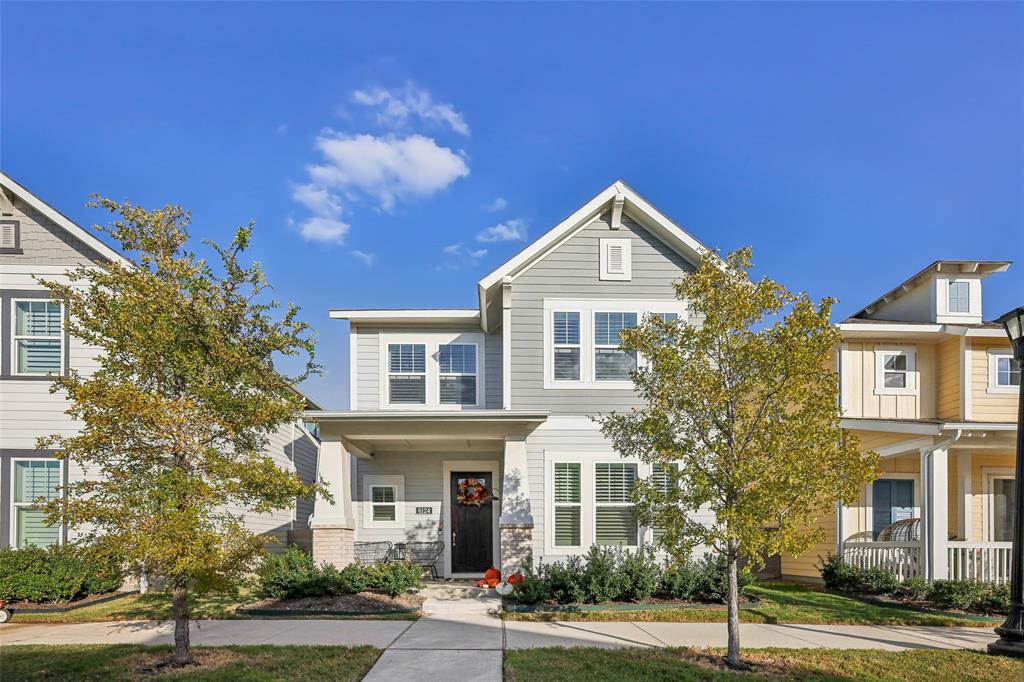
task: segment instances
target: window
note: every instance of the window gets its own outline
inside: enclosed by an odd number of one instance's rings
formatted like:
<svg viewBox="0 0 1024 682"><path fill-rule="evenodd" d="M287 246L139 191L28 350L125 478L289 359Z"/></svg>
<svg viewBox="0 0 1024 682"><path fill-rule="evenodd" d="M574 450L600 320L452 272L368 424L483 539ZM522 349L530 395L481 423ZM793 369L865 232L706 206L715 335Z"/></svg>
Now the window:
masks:
<svg viewBox="0 0 1024 682"><path fill-rule="evenodd" d="M439 362L439 369L440 403L458 405L477 405L477 347L472 344L441 344L439 348L438 358Z"/></svg>
<svg viewBox="0 0 1024 682"><path fill-rule="evenodd" d="M388 400L390 404L426 404L426 377L425 344L388 344Z"/></svg>
<svg viewBox="0 0 1024 682"><path fill-rule="evenodd" d="M651 473L651 484L663 493L667 495L671 490L676 479L674 477L678 472L678 464L674 463L653 463ZM664 534L664 528L656 525L652 529L652 538L657 543Z"/></svg>
<svg viewBox="0 0 1024 682"><path fill-rule="evenodd" d="M990 479L991 501L991 540L997 542L1012 542L1013 536L1014 513L1016 508L1015 497L1015 479L1009 476L994 476Z"/></svg>
<svg viewBox="0 0 1024 682"><path fill-rule="evenodd" d="M877 348L876 353L876 371L875 394L914 394L916 389L915 372L915 354L912 350Z"/></svg>
<svg viewBox="0 0 1024 682"><path fill-rule="evenodd" d="M1006 393L1017 394L1021 382L1021 364L1014 360L1009 350L1001 349L989 349L988 354L989 370L988 393Z"/></svg>
<svg viewBox="0 0 1024 682"><path fill-rule="evenodd" d="M573 463L555 462L554 470L554 547L581 547L581 463Z"/></svg>
<svg viewBox="0 0 1024 682"><path fill-rule="evenodd" d="M637 326L637 314L633 312L595 312L594 317L595 321L594 338L595 336L594 375L596 381L629 381L631 372L637 368L636 353L619 349L621 331Z"/></svg>
<svg viewBox="0 0 1024 682"><path fill-rule="evenodd" d="M397 492L396 487L391 485L381 486L373 485L371 489L372 521L376 522L392 522L396 521L396 516Z"/></svg>
<svg viewBox="0 0 1024 682"><path fill-rule="evenodd" d="M950 281L948 284L947 313L970 313L970 283L965 281Z"/></svg>
<svg viewBox="0 0 1024 682"><path fill-rule="evenodd" d="M14 473L14 492L12 505L14 518L13 529L14 534L13 543L18 548L34 545L40 547L46 547L60 542L60 527L47 525L44 512L35 506L39 501L54 499L58 493L58 488L61 484L61 466L59 461L51 459L13 460Z"/></svg>
<svg viewBox="0 0 1024 682"><path fill-rule="evenodd" d="M41 300L21 300L15 302L14 342L15 348L15 373L34 375L60 374L63 366L62 307L60 303Z"/></svg>
<svg viewBox="0 0 1024 682"><path fill-rule="evenodd" d="M661 313L653 313L654 316L658 317L665 322L673 322L678 320L678 313L672 312L663 312Z"/></svg>
<svg viewBox="0 0 1024 682"><path fill-rule="evenodd" d="M553 380L558 381L578 381L580 377L580 312L572 312L554 311L553 316L553 328L552 332L553 344Z"/></svg>
<svg viewBox="0 0 1024 682"><path fill-rule="evenodd" d="M599 279L607 281L627 281L631 279L631 239L599 239L600 258L600 268Z"/></svg>
<svg viewBox="0 0 1024 682"><path fill-rule="evenodd" d="M637 479L637 463L595 463L595 544L602 546L636 546L638 542L638 528L636 518L628 495Z"/></svg>
<svg viewBox="0 0 1024 682"><path fill-rule="evenodd" d="M872 538L876 539L881 531L886 527L899 521L915 517L913 480L907 479L878 479L872 483L872 501L873 517Z"/></svg>

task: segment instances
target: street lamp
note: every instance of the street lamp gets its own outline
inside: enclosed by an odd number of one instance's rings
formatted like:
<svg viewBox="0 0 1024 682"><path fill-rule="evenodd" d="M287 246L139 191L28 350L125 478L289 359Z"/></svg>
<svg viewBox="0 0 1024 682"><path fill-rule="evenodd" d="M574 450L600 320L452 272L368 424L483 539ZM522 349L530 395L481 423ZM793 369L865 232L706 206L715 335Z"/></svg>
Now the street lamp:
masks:
<svg viewBox="0 0 1024 682"><path fill-rule="evenodd" d="M1024 420L1024 381L1019 388L1016 448L1015 485L1015 506L1011 558L1010 609L1005 622L994 630L1000 637L997 641L988 645L988 653L1024 657L1024 432L1021 427ZM1020 365L1024 364L1024 307L1019 307L999 318L1010 340L1014 359Z"/></svg>

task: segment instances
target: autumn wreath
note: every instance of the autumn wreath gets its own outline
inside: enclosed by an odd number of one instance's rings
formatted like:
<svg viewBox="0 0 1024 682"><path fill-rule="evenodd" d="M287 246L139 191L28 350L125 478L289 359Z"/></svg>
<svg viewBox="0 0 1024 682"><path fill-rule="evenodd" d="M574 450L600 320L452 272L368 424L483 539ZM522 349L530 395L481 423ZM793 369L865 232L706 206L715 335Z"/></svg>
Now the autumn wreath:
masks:
<svg viewBox="0 0 1024 682"><path fill-rule="evenodd" d="M459 479L458 484L457 502L461 505L468 506L480 506L489 499L484 479L470 478L465 479Z"/></svg>

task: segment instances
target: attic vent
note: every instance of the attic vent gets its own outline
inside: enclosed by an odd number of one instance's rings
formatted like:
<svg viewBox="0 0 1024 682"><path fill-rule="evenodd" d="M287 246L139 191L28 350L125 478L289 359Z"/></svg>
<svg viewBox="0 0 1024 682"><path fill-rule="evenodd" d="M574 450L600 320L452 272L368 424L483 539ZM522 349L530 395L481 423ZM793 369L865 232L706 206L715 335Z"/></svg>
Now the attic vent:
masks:
<svg viewBox="0 0 1024 682"><path fill-rule="evenodd" d="M20 253L20 246L19 221L13 220L0 220L0 253Z"/></svg>
<svg viewBox="0 0 1024 682"><path fill-rule="evenodd" d="M600 244L600 280L627 281L631 279L631 239L601 239Z"/></svg>

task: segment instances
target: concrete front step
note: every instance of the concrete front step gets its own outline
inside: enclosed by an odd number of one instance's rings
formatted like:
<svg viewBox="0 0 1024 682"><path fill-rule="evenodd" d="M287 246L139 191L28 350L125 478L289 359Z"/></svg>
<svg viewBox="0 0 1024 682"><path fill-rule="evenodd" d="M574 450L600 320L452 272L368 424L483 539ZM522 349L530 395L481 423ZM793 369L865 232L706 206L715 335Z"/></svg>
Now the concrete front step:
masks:
<svg viewBox="0 0 1024 682"><path fill-rule="evenodd" d="M445 616L468 617L494 615L501 612L501 599L496 597L479 597L475 598L455 599L437 599L429 598L424 601L422 608L424 613L429 616Z"/></svg>
<svg viewBox="0 0 1024 682"><path fill-rule="evenodd" d="M491 588L481 588L470 585L461 584L427 583L418 593L426 599L445 600L459 600L495 597L496 593Z"/></svg>

